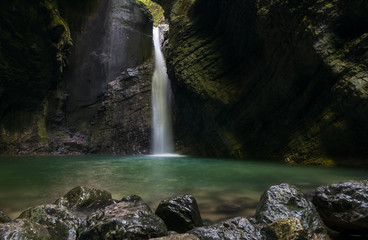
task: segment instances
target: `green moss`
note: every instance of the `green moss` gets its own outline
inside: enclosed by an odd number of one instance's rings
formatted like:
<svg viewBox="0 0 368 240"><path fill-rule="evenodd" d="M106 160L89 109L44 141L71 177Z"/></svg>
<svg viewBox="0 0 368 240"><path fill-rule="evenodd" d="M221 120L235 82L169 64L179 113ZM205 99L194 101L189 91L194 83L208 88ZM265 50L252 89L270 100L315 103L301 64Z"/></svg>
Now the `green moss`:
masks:
<svg viewBox="0 0 368 240"><path fill-rule="evenodd" d="M147 7L151 14L153 18L153 22L155 26L164 23L165 20L164 15L164 11L162 7L158 4L149 0L136 0L137 3L141 3L145 5Z"/></svg>
<svg viewBox="0 0 368 240"><path fill-rule="evenodd" d="M321 158L311 159L307 160L302 163L305 165L321 166L328 167L336 167L336 164L334 160L330 158L326 157L319 157Z"/></svg>

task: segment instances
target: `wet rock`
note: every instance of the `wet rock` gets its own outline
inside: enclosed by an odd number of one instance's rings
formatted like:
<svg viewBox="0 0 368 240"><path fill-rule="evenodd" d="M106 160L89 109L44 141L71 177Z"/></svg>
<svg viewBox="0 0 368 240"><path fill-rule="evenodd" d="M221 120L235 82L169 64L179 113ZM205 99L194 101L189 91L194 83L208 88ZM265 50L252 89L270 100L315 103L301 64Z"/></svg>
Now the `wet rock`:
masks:
<svg viewBox="0 0 368 240"><path fill-rule="evenodd" d="M194 197L190 195L182 195L184 196L179 196L171 198L166 199L160 202L159 206L157 208L155 213L164 221L168 228L168 230L172 230L177 232L182 233L186 232L196 227L204 226L202 220L198 207L197 203Z"/></svg>
<svg viewBox="0 0 368 240"><path fill-rule="evenodd" d="M176 234L169 236L157 238L152 238L152 240L154 239L155 240L199 240L199 238L192 234L191 234L185 233L187 234Z"/></svg>
<svg viewBox="0 0 368 240"><path fill-rule="evenodd" d="M276 234L278 237L278 239L287 240L306 240L308 239L307 234L308 236L307 232L302 225L299 219L297 218L286 218L273 222L270 226L271 228L275 230Z"/></svg>
<svg viewBox="0 0 368 240"><path fill-rule="evenodd" d="M134 197L110 206L91 214L86 220L84 225L79 230L78 240L103 239L146 239L165 236L167 235L167 229L163 221L153 213L149 206L140 199Z"/></svg>
<svg viewBox="0 0 368 240"><path fill-rule="evenodd" d="M111 193L110 193L106 191L93 188L89 188L81 186L77 186L79 187L74 188L71 190L65 195L56 201L55 204L63 205L68 207L72 209L74 209L86 207L92 203L98 200L103 200L110 199L112 198Z"/></svg>
<svg viewBox="0 0 368 240"><path fill-rule="evenodd" d="M263 194L257 207L255 216L258 221L268 224L271 224L282 219L291 217L299 219L304 228L307 230L309 238L328 239L327 231L315 208L312 203L305 198L303 193L297 188L295 186L284 183L283 184L272 186L267 190Z"/></svg>
<svg viewBox="0 0 368 240"><path fill-rule="evenodd" d="M11 222L0 224L0 239L18 240L26 240L30 239L35 240L50 240L51 238L49 233L46 227L37 223L31 221L27 219L18 219L16 220Z"/></svg>
<svg viewBox="0 0 368 240"><path fill-rule="evenodd" d="M93 202L86 207L87 210L92 212L97 210L102 209L108 206L118 203L119 201L112 199L101 199L103 200L98 200Z"/></svg>
<svg viewBox="0 0 368 240"><path fill-rule="evenodd" d="M328 185L318 187L315 195L312 200L324 223L330 228L340 232L359 234L368 234L368 180L362 180L360 181L348 181L346 182Z"/></svg>
<svg viewBox="0 0 368 240"><path fill-rule="evenodd" d="M18 219L28 219L31 221L45 226L52 237L52 239L59 240L75 239L77 230L80 224L81 224L81 220L74 215L67 207L60 205L52 205L43 205L27 209L27 210L21 213Z"/></svg>
<svg viewBox="0 0 368 240"><path fill-rule="evenodd" d="M277 240L277 237L275 233L271 228L266 225L258 224L253 219L249 219L242 217L237 217L211 226L195 228L189 232L195 235L200 239L213 240L229 240L238 239L251 240L258 239Z"/></svg>
<svg viewBox="0 0 368 240"><path fill-rule="evenodd" d="M9 222L11 221L10 217L7 216L4 212L0 210L0 223L4 223Z"/></svg>

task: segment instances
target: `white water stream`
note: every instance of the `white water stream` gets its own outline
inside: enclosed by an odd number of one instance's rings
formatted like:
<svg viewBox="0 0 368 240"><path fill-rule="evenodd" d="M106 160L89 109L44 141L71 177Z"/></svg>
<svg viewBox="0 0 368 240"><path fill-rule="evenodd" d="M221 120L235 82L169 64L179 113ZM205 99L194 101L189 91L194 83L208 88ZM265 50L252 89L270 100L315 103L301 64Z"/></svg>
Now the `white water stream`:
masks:
<svg viewBox="0 0 368 240"><path fill-rule="evenodd" d="M152 79L152 98L153 120L153 154L169 154L174 152L172 126L170 97L171 91L170 84L166 70L166 66L165 61L163 54L161 50L160 31L159 27L153 27L153 36L155 59L155 67Z"/></svg>

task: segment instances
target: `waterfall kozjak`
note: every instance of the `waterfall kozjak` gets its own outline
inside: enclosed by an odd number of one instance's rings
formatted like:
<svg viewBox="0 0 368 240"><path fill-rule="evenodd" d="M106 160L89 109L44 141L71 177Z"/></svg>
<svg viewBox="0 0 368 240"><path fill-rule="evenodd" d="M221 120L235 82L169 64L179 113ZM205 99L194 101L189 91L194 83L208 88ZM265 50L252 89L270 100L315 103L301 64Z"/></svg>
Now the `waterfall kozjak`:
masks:
<svg viewBox="0 0 368 240"><path fill-rule="evenodd" d="M173 144L172 128L170 104L170 96L171 92L170 83L167 75L166 68L165 60L163 54L161 50L160 31L159 27L153 27L153 36L155 59L155 67L152 79L152 98L153 120L153 154L160 154L173 153L174 149Z"/></svg>

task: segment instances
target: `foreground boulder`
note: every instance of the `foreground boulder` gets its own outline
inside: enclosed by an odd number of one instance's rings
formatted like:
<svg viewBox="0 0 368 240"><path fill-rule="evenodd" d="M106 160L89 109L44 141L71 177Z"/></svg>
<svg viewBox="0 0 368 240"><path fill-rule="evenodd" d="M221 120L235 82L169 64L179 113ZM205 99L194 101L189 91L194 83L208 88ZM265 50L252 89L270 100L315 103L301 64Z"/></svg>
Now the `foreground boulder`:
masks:
<svg viewBox="0 0 368 240"><path fill-rule="evenodd" d="M278 239L289 240L307 240L307 232L302 225L299 219L297 218L285 218L274 222L269 226L275 231L278 238Z"/></svg>
<svg viewBox="0 0 368 240"><path fill-rule="evenodd" d="M341 232L356 234L368 234L368 180L362 180L360 181L350 181L318 187L315 196L312 200L325 224L332 229Z"/></svg>
<svg viewBox="0 0 368 240"><path fill-rule="evenodd" d="M166 199L161 201L155 213L163 220L170 231L175 231L179 233L184 233L194 228L203 226L203 222L201 217L197 203L194 197L190 195L182 195L184 196L179 196L171 198Z"/></svg>
<svg viewBox="0 0 368 240"><path fill-rule="evenodd" d="M4 212L0 210L0 223L4 223L9 222L11 221L10 217L7 216Z"/></svg>
<svg viewBox="0 0 368 240"><path fill-rule="evenodd" d="M79 230L78 240L103 239L147 239L156 237L167 236L167 229L163 221L153 213L149 206L140 199L136 197L130 197L124 198L121 202L109 206L93 213L86 219L86 221Z"/></svg>
<svg viewBox="0 0 368 240"><path fill-rule="evenodd" d="M308 238L325 239L329 239L326 229L315 208L312 203L305 198L303 193L297 187L284 183L283 184L272 186L264 192L258 205L255 216L258 221L268 224L271 224L282 219L291 217L299 219L303 227L307 230Z"/></svg>
<svg viewBox="0 0 368 240"><path fill-rule="evenodd" d="M31 221L45 226L52 237L52 239L59 240L64 240L75 239L77 230L81 222L81 220L74 215L72 213L69 209L64 206L60 205L42 205L27 209L26 211L22 212L18 219L28 219Z"/></svg>
<svg viewBox="0 0 368 240"><path fill-rule="evenodd" d="M56 201L55 204L63 205L72 209L74 209L86 207L92 203L99 200L103 200L110 199L112 198L111 193L110 193L106 191L93 188L89 188L81 186L78 186L69 191L68 193Z"/></svg>
<svg viewBox="0 0 368 240"><path fill-rule="evenodd" d="M18 219L16 220L11 222L0 224L0 239L18 240L26 240L30 239L35 240L48 240L52 239L46 227L37 223L31 221L27 219Z"/></svg>
<svg viewBox="0 0 368 240"><path fill-rule="evenodd" d="M153 240L199 240L199 238L192 234L185 233L187 234L176 234L169 236L157 238L150 239Z"/></svg>
<svg viewBox="0 0 368 240"><path fill-rule="evenodd" d="M253 240L257 239L277 240L277 237L275 233L271 228L266 225L260 225L255 223L254 219L249 220L249 219L242 217L237 217L211 226L205 227L201 227L193 229L193 230L189 232L195 235L200 239L211 240L231 240L236 239Z"/></svg>

